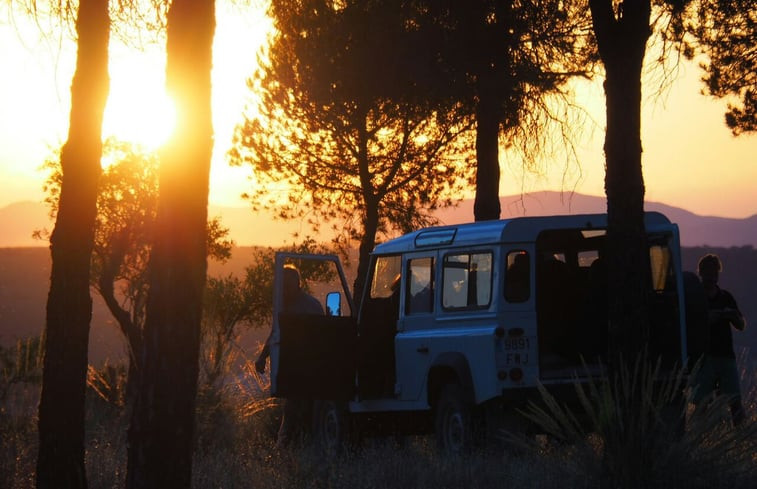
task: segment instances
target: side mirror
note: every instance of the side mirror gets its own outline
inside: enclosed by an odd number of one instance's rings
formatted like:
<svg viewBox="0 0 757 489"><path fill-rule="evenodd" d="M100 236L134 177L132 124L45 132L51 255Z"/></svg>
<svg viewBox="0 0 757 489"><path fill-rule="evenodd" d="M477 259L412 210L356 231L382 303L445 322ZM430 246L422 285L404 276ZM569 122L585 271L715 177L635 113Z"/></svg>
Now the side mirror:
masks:
<svg viewBox="0 0 757 489"><path fill-rule="evenodd" d="M331 292L326 295L327 316L341 316L341 294L338 292Z"/></svg>

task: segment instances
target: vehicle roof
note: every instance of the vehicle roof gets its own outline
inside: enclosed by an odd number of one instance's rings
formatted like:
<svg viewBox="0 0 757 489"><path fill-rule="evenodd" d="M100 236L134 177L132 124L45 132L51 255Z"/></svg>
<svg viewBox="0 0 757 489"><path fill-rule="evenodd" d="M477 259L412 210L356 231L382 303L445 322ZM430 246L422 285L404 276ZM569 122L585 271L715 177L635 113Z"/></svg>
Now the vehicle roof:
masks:
<svg viewBox="0 0 757 489"><path fill-rule="evenodd" d="M550 229L607 229L607 214L583 214L581 215L571 215L526 217L452 225L430 227L415 231L378 245L374 249L374 254L392 254L434 248L445 248L487 244L535 242L539 232ZM670 224L670 220L659 212L646 212L645 217L645 226L649 230L655 227Z"/></svg>

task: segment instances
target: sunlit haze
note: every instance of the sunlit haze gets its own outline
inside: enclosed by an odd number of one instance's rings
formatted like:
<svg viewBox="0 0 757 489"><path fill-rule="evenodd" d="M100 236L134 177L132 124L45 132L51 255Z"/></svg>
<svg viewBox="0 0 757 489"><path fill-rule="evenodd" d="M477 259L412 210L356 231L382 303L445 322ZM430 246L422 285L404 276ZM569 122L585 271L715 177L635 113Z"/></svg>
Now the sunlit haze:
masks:
<svg viewBox="0 0 757 489"><path fill-rule="evenodd" d="M666 203L704 215L746 217L757 213L757 194L753 190L757 175L757 136L733 137L722 120L727 103L700 96L700 72L695 64L683 64L677 80L660 98L652 96L660 84L651 79L645 80L642 133L644 175L647 200ZM68 39L40 34L40 30L19 18L0 18L0 51L5 69L0 84L0 207L17 201L42 200L40 164L53 148L65 141L69 107L69 89L75 61L75 45ZM211 173L210 202L217 205L243 207L249 205L239 197L250 185L248 168L230 168L224 157L230 145L234 125L239 122L246 97L250 96L244 81L254 71L257 53L271 27L262 10L219 4L214 48L213 89L213 112L215 144ZM105 116L103 137L114 136L156 149L170 133L174 114L164 92L164 54L162 46L147 46L140 52L112 42L110 63L111 89ZM510 153L502 153L502 195L561 189L593 195L604 195L604 101L600 80L576 86L577 101L588 109L591 118L582 125L583 138L576 145L579 166L560 156L545 158L536 172L524 171L521 162Z"/></svg>

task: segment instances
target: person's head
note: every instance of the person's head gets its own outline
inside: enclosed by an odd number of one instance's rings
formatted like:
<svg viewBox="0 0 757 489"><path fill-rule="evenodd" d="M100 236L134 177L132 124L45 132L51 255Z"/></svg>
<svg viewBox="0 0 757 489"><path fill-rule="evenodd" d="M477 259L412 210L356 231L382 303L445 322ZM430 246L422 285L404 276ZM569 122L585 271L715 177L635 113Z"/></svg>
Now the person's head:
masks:
<svg viewBox="0 0 757 489"><path fill-rule="evenodd" d="M300 289L300 275L297 269L293 266L284 266L283 273L283 294L285 303L291 298L296 296Z"/></svg>
<svg viewBox="0 0 757 489"><path fill-rule="evenodd" d="M722 264L718 256L714 254L708 254L699 259L698 268L699 275L704 285L714 285L718 283L719 274L722 269Z"/></svg>

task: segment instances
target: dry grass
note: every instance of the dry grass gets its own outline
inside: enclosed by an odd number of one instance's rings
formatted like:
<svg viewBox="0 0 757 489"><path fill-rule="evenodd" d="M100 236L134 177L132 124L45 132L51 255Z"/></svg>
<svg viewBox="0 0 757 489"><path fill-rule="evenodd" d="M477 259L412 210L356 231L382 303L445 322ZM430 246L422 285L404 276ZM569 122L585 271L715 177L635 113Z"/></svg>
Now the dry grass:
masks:
<svg viewBox="0 0 757 489"><path fill-rule="evenodd" d="M418 489L527 487L551 489L569 487L574 488L619 487L609 483L604 455L608 445L601 430L564 443L554 443L542 435L528 445L530 449L497 453L478 453L462 459L439 456L432 437L412 437L399 443L396 439L376 440L336 457L323 456L306 444L286 450L276 450L274 443L279 413L278 405L265 397L266 381L247 370L239 373L221 389L202 389L198 401L197 445L194 461L193 488L345 489L349 488L374 489L414 487ZM655 478L643 478L644 488L708 488L749 489L756 487L757 459L751 434L757 430L757 376L750 367L745 385L745 403L751 417L745 429L734 431L724 421L723 412L715 409L702 422L692 421L686 435L668 450L677 456L670 456L665 464L655 464ZM37 440L35 415L39 389L36 384L18 384L8 391L0 415L0 486L15 489L33 487ZM104 400L92 390L88 399L87 468L90 488L121 488L124 484L126 465L126 434L128 419L122 407Z"/></svg>

